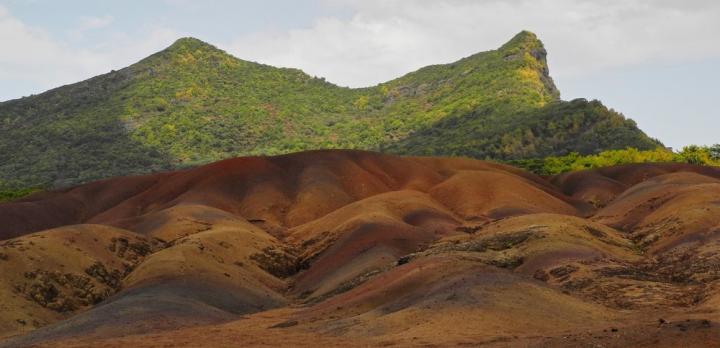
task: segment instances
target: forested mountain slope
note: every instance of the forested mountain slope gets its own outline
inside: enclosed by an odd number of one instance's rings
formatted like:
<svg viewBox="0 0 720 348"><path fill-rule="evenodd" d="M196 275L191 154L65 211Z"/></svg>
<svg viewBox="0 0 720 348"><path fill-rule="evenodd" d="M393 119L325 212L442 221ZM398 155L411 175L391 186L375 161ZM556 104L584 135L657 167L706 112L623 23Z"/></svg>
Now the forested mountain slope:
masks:
<svg viewBox="0 0 720 348"><path fill-rule="evenodd" d="M309 149L338 148L379 150L399 154L460 155L486 159L516 159L565 154L574 151L585 154L604 150L631 147L649 149L658 146L658 142L646 136L632 121L594 101L562 102L549 74L545 49L533 33L523 31L497 50L479 53L450 64L429 66L377 86L355 89L337 86L296 69L279 68L238 59L193 37L180 39L168 48L126 68L29 97L0 103L0 189L40 186L57 187L107 177L171 169L242 155L277 154Z"/></svg>

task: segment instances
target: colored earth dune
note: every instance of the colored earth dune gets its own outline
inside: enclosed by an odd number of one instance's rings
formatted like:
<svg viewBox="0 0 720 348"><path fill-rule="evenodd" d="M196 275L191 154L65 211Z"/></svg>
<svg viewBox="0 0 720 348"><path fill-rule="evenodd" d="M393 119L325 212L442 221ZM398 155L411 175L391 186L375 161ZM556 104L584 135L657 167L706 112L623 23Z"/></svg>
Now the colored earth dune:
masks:
<svg viewBox="0 0 720 348"><path fill-rule="evenodd" d="M322 150L271 157L240 157L185 170L102 180L56 191L39 192L0 207L0 347L312 346L455 346L630 347L720 346L720 169L682 164L635 164L542 177L505 165L463 158L403 157L364 151Z"/></svg>

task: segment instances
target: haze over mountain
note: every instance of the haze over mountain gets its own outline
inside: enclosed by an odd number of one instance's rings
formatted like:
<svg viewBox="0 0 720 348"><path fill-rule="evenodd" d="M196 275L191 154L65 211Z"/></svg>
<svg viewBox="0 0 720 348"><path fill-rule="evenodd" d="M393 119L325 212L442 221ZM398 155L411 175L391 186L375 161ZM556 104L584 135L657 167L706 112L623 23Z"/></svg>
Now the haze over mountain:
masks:
<svg viewBox="0 0 720 348"><path fill-rule="evenodd" d="M406 155L451 155L502 160L560 155L573 151L585 154L631 146L641 149L650 149L661 145L637 128L634 122L594 101L563 101L550 76L542 43L531 32L521 32L497 50L479 53L450 64L429 66L374 87L351 89L337 86L294 69L278 68L237 59L206 43L192 38L181 39L168 48L126 68L34 96L0 103L0 189L34 186L64 186L100 178L178 168L241 155L278 154L307 149L332 148L367 149Z"/></svg>

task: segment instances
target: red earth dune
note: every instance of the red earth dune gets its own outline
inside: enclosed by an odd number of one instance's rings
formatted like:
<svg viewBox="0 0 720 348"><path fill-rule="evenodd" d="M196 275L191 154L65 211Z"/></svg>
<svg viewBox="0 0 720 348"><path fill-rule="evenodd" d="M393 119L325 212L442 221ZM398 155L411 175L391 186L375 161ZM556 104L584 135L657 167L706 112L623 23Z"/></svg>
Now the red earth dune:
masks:
<svg viewBox="0 0 720 348"><path fill-rule="evenodd" d="M271 157L235 158L187 170L133 177L113 178L0 204L0 347L323 346L338 346L641 347L720 347L720 169L680 164L637 164L577 172L543 178L506 165L461 158L400 157L364 151L326 150Z"/></svg>

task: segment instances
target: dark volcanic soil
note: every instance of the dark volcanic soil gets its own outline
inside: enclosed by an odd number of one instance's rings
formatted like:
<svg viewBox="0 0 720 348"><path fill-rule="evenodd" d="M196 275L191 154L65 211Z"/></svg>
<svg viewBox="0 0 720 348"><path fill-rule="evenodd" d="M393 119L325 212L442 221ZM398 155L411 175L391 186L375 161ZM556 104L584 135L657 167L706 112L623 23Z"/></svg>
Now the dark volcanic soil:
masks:
<svg viewBox="0 0 720 348"><path fill-rule="evenodd" d="M36 194L18 201L0 204L0 347L45 346L49 347L284 346L361 346L720 347L720 169L677 164L628 165L542 178L508 166L469 159L400 157L360 151L313 151L282 156L235 158L188 170L136 177L113 178L59 191Z"/></svg>

